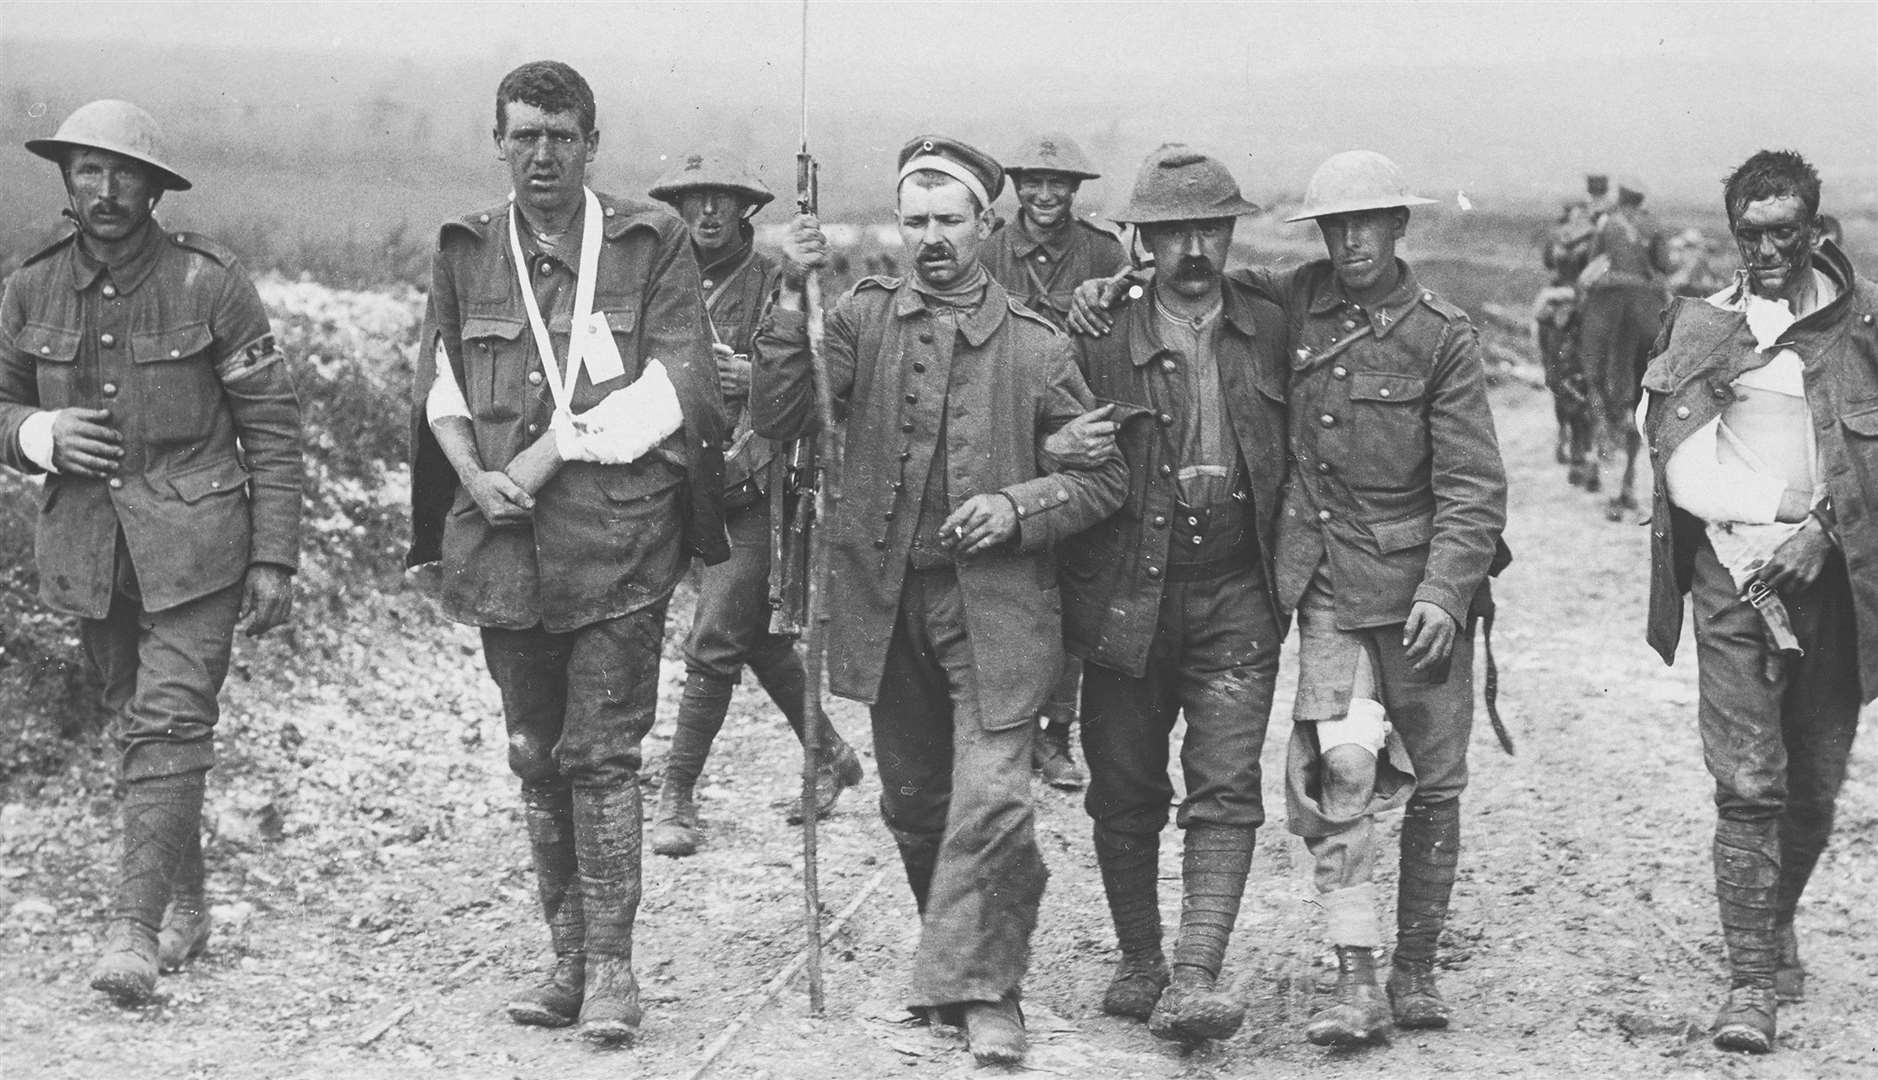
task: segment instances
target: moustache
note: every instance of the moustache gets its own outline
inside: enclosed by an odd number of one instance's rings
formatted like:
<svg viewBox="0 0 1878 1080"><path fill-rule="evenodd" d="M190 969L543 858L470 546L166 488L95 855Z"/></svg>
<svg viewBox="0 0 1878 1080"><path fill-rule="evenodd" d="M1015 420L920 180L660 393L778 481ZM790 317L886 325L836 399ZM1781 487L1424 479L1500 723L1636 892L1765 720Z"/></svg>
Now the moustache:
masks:
<svg viewBox="0 0 1878 1080"><path fill-rule="evenodd" d="M949 243L942 242L934 245L922 245L916 256L919 261L935 261L955 258L955 252Z"/></svg>

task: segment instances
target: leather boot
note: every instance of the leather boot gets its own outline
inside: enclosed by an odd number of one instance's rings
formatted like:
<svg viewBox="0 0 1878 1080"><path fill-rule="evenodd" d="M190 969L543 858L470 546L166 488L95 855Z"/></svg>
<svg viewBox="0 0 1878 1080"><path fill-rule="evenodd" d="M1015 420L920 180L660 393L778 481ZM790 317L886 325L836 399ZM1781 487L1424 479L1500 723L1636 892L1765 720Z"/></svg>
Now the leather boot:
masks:
<svg viewBox="0 0 1878 1080"><path fill-rule="evenodd" d="M963 1003L962 1017L969 1047L978 1065L1014 1065L1021 1062L1027 1050L1027 1039L1022 1013L1015 998L1008 996L998 1001L980 1001Z"/></svg>
<svg viewBox="0 0 1878 1080"><path fill-rule="evenodd" d="M529 1026L564 1027L577 1021L583 998L585 966L585 918L578 879L571 790L564 784L524 784L523 789L525 818L537 880L538 896L556 957L556 965L543 982L515 994L505 1005L512 1022Z"/></svg>
<svg viewBox="0 0 1878 1080"><path fill-rule="evenodd" d="M171 892L171 899L158 933L158 966L161 973L179 972L189 961L205 952L211 929L211 919L205 895L205 874L201 832L199 827L186 841Z"/></svg>
<svg viewBox="0 0 1878 1080"><path fill-rule="evenodd" d="M1397 914L1397 944L1387 990L1396 1026L1413 1029L1442 1029L1449 1025L1450 1012L1437 987L1433 970L1439 936L1446 922L1457 866L1460 841L1460 807L1458 799L1429 804L1409 802L1403 819Z"/></svg>
<svg viewBox="0 0 1878 1080"><path fill-rule="evenodd" d="M843 791L860 783L864 776L864 770L852 747L831 731L826 734L830 741L822 746L823 758L818 762L815 800L817 820L826 818L832 811ZM797 825L803 823L804 817L799 798L792 806L786 818L788 824Z"/></svg>
<svg viewBox="0 0 1878 1080"><path fill-rule="evenodd" d="M128 782L122 809L123 836L116 910L103 955L92 971L90 986L113 997L119 1005L140 1005L149 1001L154 992L158 970L157 935L184 850L192 833L199 837L205 770Z"/></svg>
<svg viewBox="0 0 1878 1080"><path fill-rule="evenodd" d="M1183 884L1182 915L1171 980L1149 1020L1150 1032L1158 1037L1190 1043L1233 1036L1242 1025L1246 1005L1228 989L1219 989L1216 985L1244 891L1254 851L1255 833L1252 828L1193 824L1187 829L1183 853Z"/></svg>
<svg viewBox="0 0 1878 1080"><path fill-rule="evenodd" d="M1086 773L1077 765L1071 750L1068 724L1052 720L1041 729L1033 745L1033 768L1038 771L1049 786L1062 790L1071 791L1082 789L1086 782Z"/></svg>
<svg viewBox="0 0 1878 1080"><path fill-rule="evenodd" d="M1775 931L1775 910L1779 873L1777 823L1770 821L1748 821L1720 818L1713 843L1716 886L1725 943L1732 973L1730 994L1713 1027L1713 1041L1719 1048L1764 1054L1773 1048L1776 1036L1776 1001L1774 983L1778 955Z"/></svg>
<svg viewBox="0 0 1878 1080"><path fill-rule="evenodd" d="M668 770L663 783L650 839L652 850L657 854L673 857L689 856L697 851L701 837L699 817L692 785L680 779L675 770Z"/></svg>
<svg viewBox="0 0 1878 1080"><path fill-rule="evenodd" d="M1094 846L1105 894L1122 955L1104 995L1102 1010L1108 1014L1148 1020L1169 982L1169 972L1162 948L1162 929L1158 901L1158 833L1135 834L1112 831L1098 824L1094 828Z"/></svg>
<svg viewBox="0 0 1878 1080"><path fill-rule="evenodd" d="M1806 973L1799 954L1795 927L1792 921L1776 926L1776 939L1777 955L1774 984L1777 1000L1781 1002L1798 1002L1804 1000L1804 985Z"/></svg>
<svg viewBox="0 0 1878 1080"><path fill-rule="evenodd" d="M586 1039L609 1045L628 1043L635 1037L643 1017L636 980L632 970L632 933L641 891L642 798L636 782L615 787L574 789L572 801L581 893L586 922L585 992L579 1016L579 1034Z"/></svg>
<svg viewBox="0 0 1878 1080"><path fill-rule="evenodd" d="M1306 1026L1306 1037L1312 1044L1331 1046L1358 1046L1386 1041L1390 1015L1375 979L1373 952L1365 946L1336 946L1339 971L1334 1003L1312 1016Z"/></svg>

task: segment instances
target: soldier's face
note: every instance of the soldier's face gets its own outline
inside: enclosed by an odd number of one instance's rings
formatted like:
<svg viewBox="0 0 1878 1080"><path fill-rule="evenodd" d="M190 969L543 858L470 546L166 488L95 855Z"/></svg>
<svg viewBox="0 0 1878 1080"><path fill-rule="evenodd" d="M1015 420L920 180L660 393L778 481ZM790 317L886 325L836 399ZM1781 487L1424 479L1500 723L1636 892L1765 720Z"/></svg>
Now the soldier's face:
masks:
<svg viewBox="0 0 1878 1080"><path fill-rule="evenodd" d="M1016 183L1016 197L1032 223L1046 229L1060 225L1069 218L1073 211L1074 198L1080 186L1079 180L1053 172L1024 172Z"/></svg>
<svg viewBox="0 0 1878 1080"><path fill-rule="evenodd" d="M972 193L962 184L952 180L933 188L925 188L910 178L900 187L898 212L900 233L921 280L936 287L947 287L966 277L978 263L979 248L990 233L986 215L975 208Z"/></svg>
<svg viewBox="0 0 1878 1080"><path fill-rule="evenodd" d="M120 240L136 233L149 219L162 190L154 173L143 164L118 154L98 149L77 148L67 158L64 175L70 203L86 233L102 241Z"/></svg>
<svg viewBox="0 0 1878 1080"><path fill-rule="evenodd" d="M1734 216L1730 225L1742 265L1748 273L1751 287L1756 294L1769 298L1781 298L1792 294L1804 286L1811 272L1816 229L1801 198L1792 194L1747 202Z"/></svg>
<svg viewBox="0 0 1878 1080"><path fill-rule="evenodd" d="M741 235L741 223L750 202L747 198L723 189L703 189L684 193L677 202L677 209L688 228L694 245L701 253L716 253L729 248Z"/></svg>
<svg viewBox="0 0 1878 1080"><path fill-rule="evenodd" d="M577 111L549 112L523 102L511 101L505 103L505 127L493 133L499 158L508 164L515 197L526 205L541 211L564 211L581 200L586 166L597 153L598 132L584 132Z"/></svg>
<svg viewBox="0 0 1878 1080"><path fill-rule="evenodd" d="M1145 247L1152 253L1157 269L1157 287L1168 288L1185 297L1199 299L1216 290L1228 256L1236 222L1232 217L1189 221L1145 224L1140 227L1140 236Z"/></svg>
<svg viewBox="0 0 1878 1080"><path fill-rule="evenodd" d="M1331 215L1316 220L1327 252L1345 292L1358 294L1373 290L1394 275L1397 243L1405 234L1408 215L1406 209L1390 208Z"/></svg>

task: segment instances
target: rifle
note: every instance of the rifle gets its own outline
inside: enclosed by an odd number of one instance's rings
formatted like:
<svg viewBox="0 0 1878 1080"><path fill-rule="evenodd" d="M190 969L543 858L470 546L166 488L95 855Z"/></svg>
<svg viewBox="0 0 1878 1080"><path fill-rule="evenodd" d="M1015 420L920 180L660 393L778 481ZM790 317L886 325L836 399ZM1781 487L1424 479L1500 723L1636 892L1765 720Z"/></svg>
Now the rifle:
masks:
<svg viewBox="0 0 1878 1080"><path fill-rule="evenodd" d="M810 273L803 288L808 342L821 433L789 444L771 463L771 632L801 637L805 653L803 756L801 796L807 972L811 1014L820 1015L823 1010L817 820L816 809L823 733L831 728L820 696L824 673L828 557L826 537L819 527L828 509L828 478L840 471L840 442L834 431L834 410L823 353L823 298L818 274ZM802 83L801 140L797 157L797 213L816 214L819 203L819 166L809 149L807 94L808 5L802 5Z"/></svg>

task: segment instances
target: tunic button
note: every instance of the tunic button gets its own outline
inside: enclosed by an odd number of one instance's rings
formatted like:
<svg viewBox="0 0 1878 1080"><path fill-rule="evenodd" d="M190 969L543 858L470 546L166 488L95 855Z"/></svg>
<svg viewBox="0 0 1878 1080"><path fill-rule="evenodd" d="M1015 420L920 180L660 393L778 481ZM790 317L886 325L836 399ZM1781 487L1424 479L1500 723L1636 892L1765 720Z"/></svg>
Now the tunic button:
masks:
<svg viewBox="0 0 1878 1080"><path fill-rule="evenodd" d="M878 539L873 542L874 548L878 550L885 550L887 546L887 541L884 539Z"/></svg>
<svg viewBox="0 0 1878 1080"><path fill-rule="evenodd" d="M1187 526L1197 528L1199 525L1199 520L1197 517L1189 516L1186 520Z"/></svg>
<svg viewBox="0 0 1878 1080"><path fill-rule="evenodd" d="M1195 534L1197 535L1192 536L1190 542L1194 545L1200 545L1202 542L1202 536Z"/></svg>
<svg viewBox="0 0 1878 1080"><path fill-rule="evenodd" d="M1874 316L1870 314L1867 314L1862 317L1862 322L1864 325L1871 326L1874 322Z"/></svg>
<svg viewBox="0 0 1878 1080"><path fill-rule="evenodd" d="M118 295L117 291L112 284L107 284L102 287L101 292L106 299L113 299Z"/></svg>
<svg viewBox="0 0 1878 1080"><path fill-rule="evenodd" d="M535 370L528 373L526 377L527 382L532 385L540 385L543 380L543 375L541 371Z"/></svg>
<svg viewBox="0 0 1878 1080"><path fill-rule="evenodd" d="M107 332L100 335L100 343L107 348L114 347L117 340L114 334Z"/></svg>
<svg viewBox="0 0 1878 1080"><path fill-rule="evenodd" d="M1165 359L1162 365L1165 372L1172 373L1178 369L1176 362L1170 359Z"/></svg>
<svg viewBox="0 0 1878 1080"><path fill-rule="evenodd" d="M1155 515L1152 520L1153 527L1165 527L1167 520L1164 515Z"/></svg>
<svg viewBox="0 0 1878 1080"><path fill-rule="evenodd" d="M907 404L916 404L918 400L917 394L909 393L904 396Z"/></svg>
<svg viewBox="0 0 1878 1080"><path fill-rule="evenodd" d="M913 371L916 373L924 373L927 369L926 365L922 362L915 362L912 366Z"/></svg>
<svg viewBox="0 0 1878 1080"><path fill-rule="evenodd" d="M123 486L123 482L122 478L116 477L112 477L108 482L108 486L113 489L121 489Z"/></svg>
<svg viewBox="0 0 1878 1080"><path fill-rule="evenodd" d="M540 433L540 425L537 423L529 423L527 426L527 430L531 435Z"/></svg>
<svg viewBox="0 0 1878 1080"><path fill-rule="evenodd" d="M1355 329L1356 325L1355 320L1346 320L1343 325L1344 329L1349 330Z"/></svg>
<svg viewBox="0 0 1878 1080"><path fill-rule="evenodd" d="M1041 252L1039 252L1036 257L1037 261L1041 262L1048 262L1048 254Z"/></svg>
<svg viewBox="0 0 1878 1080"><path fill-rule="evenodd" d="M1676 415L1678 419L1685 419L1689 417L1691 413L1689 408L1685 406L1679 406L1676 411Z"/></svg>
<svg viewBox="0 0 1878 1080"><path fill-rule="evenodd" d="M910 460L911 452L909 449L903 449L899 456L899 458L902 462Z"/></svg>
<svg viewBox="0 0 1878 1080"><path fill-rule="evenodd" d="M180 357L181 354L180 349L171 349L169 355L172 359Z"/></svg>
<svg viewBox="0 0 1878 1080"><path fill-rule="evenodd" d="M929 331L924 331L919 336L920 343L931 344L934 340L934 335Z"/></svg>
<svg viewBox="0 0 1878 1080"><path fill-rule="evenodd" d="M1387 398L1392 394L1389 388L1384 387L1379 389L1378 393L1380 397Z"/></svg>
<svg viewBox="0 0 1878 1080"><path fill-rule="evenodd" d="M1327 461L1320 461L1317 466L1318 471L1323 474L1329 474L1332 470L1332 466Z"/></svg>
<svg viewBox="0 0 1878 1080"><path fill-rule="evenodd" d="M1171 465L1163 463L1159 467L1159 474L1164 477L1171 475L1172 470Z"/></svg>
<svg viewBox="0 0 1878 1080"><path fill-rule="evenodd" d="M101 385L101 390L104 396L110 397L115 396L118 392L118 385L113 382L107 382Z"/></svg>
<svg viewBox="0 0 1878 1080"><path fill-rule="evenodd" d="M1339 379L1343 379L1347 377L1348 371L1346 367L1340 365L1333 368L1332 373L1335 378Z"/></svg>
<svg viewBox="0 0 1878 1080"><path fill-rule="evenodd" d="M896 512L892 510L888 510L883 515L883 520L890 522L894 520L896 516Z"/></svg>
<svg viewBox="0 0 1878 1080"><path fill-rule="evenodd" d="M1320 424L1324 427L1328 428L1334 426L1336 422L1336 416L1329 414L1323 414L1320 418Z"/></svg>
<svg viewBox="0 0 1878 1080"><path fill-rule="evenodd" d="M1151 579L1158 580L1161 576L1161 570L1157 567L1149 566L1146 571L1146 576Z"/></svg>
<svg viewBox="0 0 1878 1080"><path fill-rule="evenodd" d="M40 351L43 354L49 354L51 351L50 347L42 344Z"/></svg>
<svg viewBox="0 0 1878 1080"><path fill-rule="evenodd" d="M909 421L902 424L901 429L903 433L911 433L914 429L914 424Z"/></svg>
<svg viewBox="0 0 1878 1080"><path fill-rule="evenodd" d="M713 288L714 282L708 279L706 279L701 281L701 287L706 290Z"/></svg>
<svg viewBox="0 0 1878 1080"><path fill-rule="evenodd" d="M1715 386L1712 392L1715 398L1719 400L1728 400L1733 397L1733 393L1731 389L1725 386Z"/></svg>
<svg viewBox="0 0 1878 1080"><path fill-rule="evenodd" d="M1171 426L1174 419L1171 414L1165 413L1160 413L1157 419L1162 426Z"/></svg>
<svg viewBox="0 0 1878 1080"><path fill-rule="evenodd" d="M489 223L491 219L489 214L485 213L479 215L479 222L485 224Z"/></svg>
<svg viewBox="0 0 1878 1080"><path fill-rule="evenodd" d="M1331 517L1331 512L1326 509L1318 511L1318 517L1320 521L1328 521Z"/></svg>

